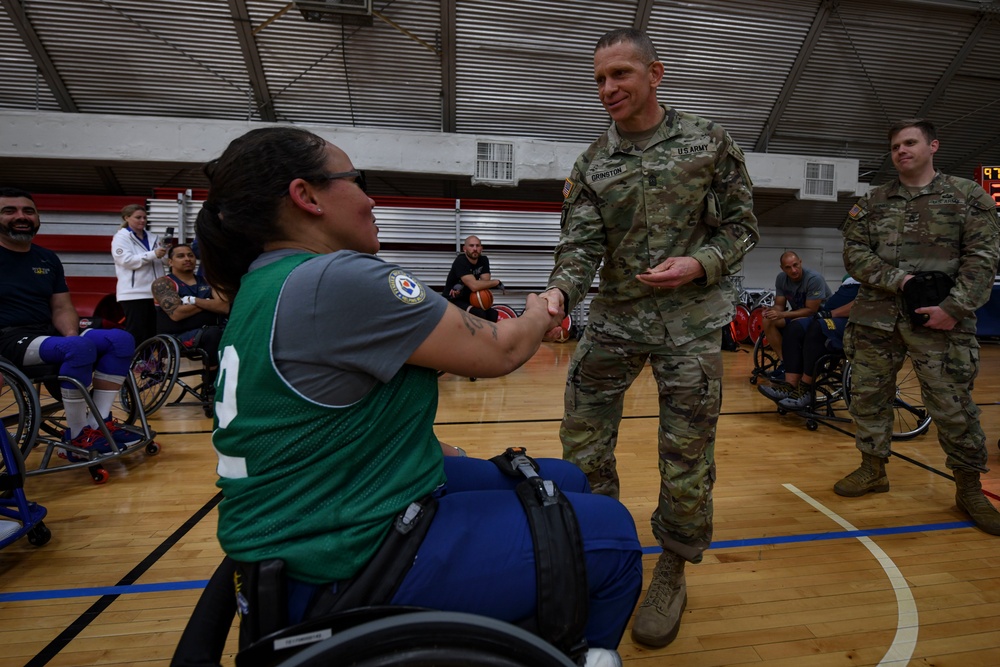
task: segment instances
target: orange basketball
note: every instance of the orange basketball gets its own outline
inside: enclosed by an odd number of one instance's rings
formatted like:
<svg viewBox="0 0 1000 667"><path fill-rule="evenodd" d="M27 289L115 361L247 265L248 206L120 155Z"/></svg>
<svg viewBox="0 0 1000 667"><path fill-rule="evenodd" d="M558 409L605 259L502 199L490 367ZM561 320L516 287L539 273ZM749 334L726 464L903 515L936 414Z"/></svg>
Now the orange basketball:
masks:
<svg viewBox="0 0 1000 667"><path fill-rule="evenodd" d="M491 290L480 290L471 294L470 299L471 305L484 310L489 309L493 303L493 296Z"/></svg>

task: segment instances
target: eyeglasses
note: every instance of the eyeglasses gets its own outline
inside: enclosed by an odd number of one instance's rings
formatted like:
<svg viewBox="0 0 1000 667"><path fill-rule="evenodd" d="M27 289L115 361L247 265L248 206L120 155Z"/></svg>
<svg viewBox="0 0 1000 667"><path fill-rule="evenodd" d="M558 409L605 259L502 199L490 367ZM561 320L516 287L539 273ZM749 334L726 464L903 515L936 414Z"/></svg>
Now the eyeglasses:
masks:
<svg viewBox="0 0 1000 667"><path fill-rule="evenodd" d="M331 173L325 173L318 175L325 180L332 180L349 178L353 178L354 181L363 192L367 193L367 184L364 172L359 170L351 170L351 171Z"/></svg>

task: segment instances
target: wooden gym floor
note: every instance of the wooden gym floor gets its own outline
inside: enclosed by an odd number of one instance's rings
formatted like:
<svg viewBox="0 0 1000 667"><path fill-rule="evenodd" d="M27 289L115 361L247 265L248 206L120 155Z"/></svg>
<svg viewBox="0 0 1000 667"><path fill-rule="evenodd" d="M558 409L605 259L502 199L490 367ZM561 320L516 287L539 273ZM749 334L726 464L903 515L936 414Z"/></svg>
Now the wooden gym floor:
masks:
<svg viewBox="0 0 1000 667"><path fill-rule="evenodd" d="M753 366L750 353L727 353L723 411L718 428L714 542L703 563L688 568L689 601L678 639L664 650L649 650L631 643L627 632L620 648L626 667L741 665L795 666L922 665L974 667L1000 665L1000 539L975 530L954 505L954 489L933 430L911 441L896 443L889 469L892 492L853 499L839 498L831 485L861 460L850 436L823 425L811 432L797 415L782 415L747 382ZM222 557L214 535L216 519L215 457L210 444L211 424L195 406L166 406L149 420L163 449L157 457L140 453L109 463L109 483L96 487L84 469L28 478L27 497L47 507L51 542L35 548L23 538L0 552L0 666L166 665L206 580ZM439 379L441 394L437 431L442 440L485 458L511 445L524 445L535 456L560 456L558 433L566 368L575 344L545 344L529 363L507 378L470 381L447 374ZM623 501L633 513L644 548L647 581L658 551L648 521L657 493L655 387L647 369L628 393L618 449ZM993 469L983 481L995 505L1000 494L997 439L1000 434L1000 347L984 345L982 369L976 388ZM235 650L234 632L227 648Z"/></svg>

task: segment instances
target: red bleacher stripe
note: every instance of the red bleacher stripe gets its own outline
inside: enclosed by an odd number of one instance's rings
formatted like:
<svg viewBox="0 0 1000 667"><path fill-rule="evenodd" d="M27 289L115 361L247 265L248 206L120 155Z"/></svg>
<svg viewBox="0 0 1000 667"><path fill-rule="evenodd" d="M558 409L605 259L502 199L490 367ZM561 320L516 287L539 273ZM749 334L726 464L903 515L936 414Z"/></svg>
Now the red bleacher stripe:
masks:
<svg viewBox="0 0 1000 667"><path fill-rule="evenodd" d="M56 252L83 252L106 253L110 255L111 249L111 236L97 235L89 235L37 234L33 241L38 245Z"/></svg>
<svg viewBox="0 0 1000 667"><path fill-rule="evenodd" d="M43 214L49 211L90 212L105 212L119 214L122 208L129 204L139 204L146 205L146 199L142 197L128 196L74 195L43 194L32 194L37 207Z"/></svg>

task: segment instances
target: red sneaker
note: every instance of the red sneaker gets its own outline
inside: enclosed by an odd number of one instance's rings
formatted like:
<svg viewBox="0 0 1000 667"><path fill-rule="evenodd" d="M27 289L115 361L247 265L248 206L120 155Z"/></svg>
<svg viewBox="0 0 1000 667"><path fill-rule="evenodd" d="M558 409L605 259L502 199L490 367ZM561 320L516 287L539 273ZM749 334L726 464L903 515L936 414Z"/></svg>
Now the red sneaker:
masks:
<svg viewBox="0 0 1000 667"><path fill-rule="evenodd" d="M63 440L66 444L85 449L92 449L100 453L111 453L111 447L107 441L99 431L86 425L81 432L76 438L70 439L68 430L64 433ZM59 456L72 462L76 462L88 460L88 458L75 452L67 450L59 451Z"/></svg>
<svg viewBox="0 0 1000 667"><path fill-rule="evenodd" d="M105 421L105 425L116 444L120 447L127 447L141 441L143 436L121 427L119 420L109 414Z"/></svg>

